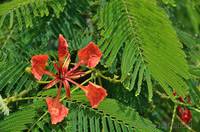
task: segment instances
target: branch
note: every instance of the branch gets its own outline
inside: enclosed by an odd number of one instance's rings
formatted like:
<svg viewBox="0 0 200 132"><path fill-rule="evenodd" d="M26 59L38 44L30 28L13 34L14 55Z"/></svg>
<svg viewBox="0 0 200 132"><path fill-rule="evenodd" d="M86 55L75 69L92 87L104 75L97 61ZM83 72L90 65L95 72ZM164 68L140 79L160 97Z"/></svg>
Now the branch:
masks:
<svg viewBox="0 0 200 132"><path fill-rule="evenodd" d="M170 132L172 132L173 126L174 121L176 113L177 104L175 104L174 107L173 114L170 127Z"/></svg>
<svg viewBox="0 0 200 132"><path fill-rule="evenodd" d="M164 94L159 92L160 91L156 91L156 92L161 98L165 99L170 100L174 103L178 105L185 106L186 106L195 111L200 113L200 108L194 105L188 104L175 100L172 99L168 96Z"/></svg>
<svg viewBox="0 0 200 132"><path fill-rule="evenodd" d="M104 75L99 71L98 72L97 70L95 75L98 77L100 77L111 82L116 83L121 83L121 80L116 79L114 78L108 77Z"/></svg>

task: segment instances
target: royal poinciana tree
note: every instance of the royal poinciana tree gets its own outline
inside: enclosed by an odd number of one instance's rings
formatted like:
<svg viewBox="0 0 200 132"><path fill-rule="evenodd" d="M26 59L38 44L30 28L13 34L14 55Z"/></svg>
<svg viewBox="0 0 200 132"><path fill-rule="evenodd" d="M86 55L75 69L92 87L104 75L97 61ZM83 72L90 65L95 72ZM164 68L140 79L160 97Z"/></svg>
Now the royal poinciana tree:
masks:
<svg viewBox="0 0 200 132"><path fill-rule="evenodd" d="M199 0L41 0L4 0L0 2L0 118L0 132L31 131L36 131L99 132L131 132L184 131L200 131L200 115L200 4Z"/></svg>

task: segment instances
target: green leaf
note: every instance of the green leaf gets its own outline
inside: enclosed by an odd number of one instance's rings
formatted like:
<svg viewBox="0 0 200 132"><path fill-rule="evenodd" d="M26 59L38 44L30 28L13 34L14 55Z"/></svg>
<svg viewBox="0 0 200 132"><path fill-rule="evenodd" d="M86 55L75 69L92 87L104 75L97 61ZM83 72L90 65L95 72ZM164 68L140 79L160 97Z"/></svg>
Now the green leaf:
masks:
<svg viewBox="0 0 200 132"><path fill-rule="evenodd" d="M176 4L175 0L162 0L163 3L167 5L170 5L174 7L176 6Z"/></svg>
<svg viewBox="0 0 200 132"><path fill-rule="evenodd" d="M148 120L142 117L133 109L129 107L125 106L117 101L112 99L107 99L103 101L98 108L98 110L103 111L103 112L106 116L107 113L110 117L114 117L113 121L114 120L119 120L123 122L124 124L128 124L130 126L134 128L136 128L141 131L160 131L154 127L156 126L152 124L151 121Z"/></svg>
<svg viewBox="0 0 200 132"><path fill-rule="evenodd" d="M69 101L66 102L70 104L69 107L70 110L73 111L72 114L78 113L75 115L78 116L71 119L72 120L78 119L78 121L74 121L74 123L77 122L79 127L74 129L74 132L76 129L79 130L84 128L84 123L87 119L89 123L88 126L91 131L95 131L95 128L101 126L103 131L115 131L117 128L114 126L118 126L118 130L120 129L128 131L134 130L145 131L155 131L153 132L159 131L151 121L140 116L133 108L129 107L128 107L113 99L106 98L105 100L101 102L97 109L91 109L93 108L87 106L88 102L83 92L77 92L72 94L73 100L76 100L76 102L72 101L73 102ZM86 111L83 114L82 111ZM82 103L79 102L81 101ZM100 118L101 120L98 119Z"/></svg>
<svg viewBox="0 0 200 132"><path fill-rule="evenodd" d="M16 112L7 117L3 120L0 121L0 131L3 132L9 132L13 131L18 132L16 131L21 131L27 128L26 124L32 123L33 119L33 118L35 115L35 111L31 109L24 109L24 110Z"/></svg>
<svg viewBox="0 0 200 132"><path fill-rule="evenodd" d="M45 0L41 0L43 1L37 0L36 1L30 0L14 0L10 1L7 1L2 4L0 4L0 16L2 16L2 20L0 26L3 24L4 19L6 15L10 15L10 23L9 28L12 28L15 23L14 22L14 12L16 12L16 14L19 26L19 29L22 30L22 24L25 23L26 28L34 26L33 25L33 20L35 16L39 16L37 11L38 9L42 18L44 15L49 16L49 9L50 11L52 7L53 9L53 10L57 17L59 17L60 13L63 12L64 8L64 7L66 4L67 3L62 1ZM21 9L21 12L18 10ZM61 4L60 2L61 2L63 3ZM25 21L22 21L23 20Z"/></svg>
<svg viewBox="0 0 200 132"><path fill-rule="evenodd" d="M100 47L104 54L105 65L111 67L116 59L117 55L122 54L121 67L121 79L126 89L132 90L136 83L138 87L137 96L140 92L142 80L148 81L148 90L152 89L149 77L146 77L147 75L158 81L165 91L172 97L174 97L169 93L172 93L174 89L179 95L184 96L188 93L188 87L185 81L189 78L188 66L186 61L184 52L182 50L182 46L177 37L176 33L171 24L166 13L157 5L156 0L113 0L108 2L104 2L98 13L96 17L101 36L102 36L99 42L98 41ZM149 92L149 97L151 98L153 92ZM144 73L149 72L148 75Z"/></svg>

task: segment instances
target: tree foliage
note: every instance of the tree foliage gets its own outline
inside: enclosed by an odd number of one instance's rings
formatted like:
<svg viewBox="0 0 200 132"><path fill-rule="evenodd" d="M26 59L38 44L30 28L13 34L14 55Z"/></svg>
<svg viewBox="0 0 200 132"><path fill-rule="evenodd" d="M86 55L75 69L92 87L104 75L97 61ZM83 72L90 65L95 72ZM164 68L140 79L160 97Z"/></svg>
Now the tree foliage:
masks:
<svg viewBox="0 0 200 132"><path fill-rule="evenodd" d="M106 132L159 131L199 131L200 118L200 28L200 2L197 0L80 0L5 0L0 3L0 116L0 131L71 131L98 132L102 131ZM74 87L69 88L73 91L71 100L64 97L66 92L62 91L62 103L70 109L69 115L60 123L56 125L51 124L45 101L45 98L49 96L56 96L57 85L49 90L44 90L43 82L37 82L30 73L30 60L33 55L40 54L49 54L51 63L57 56L57 38L59 34L63 34L69 43L69 49L71 53L71 58L74 63L77 58L76 53L91 41L96 42L100 48L103 54L101 62L98 66L92 70L90 81L103 86L108 92L108 96L100 105L97 109L91 108L83 93L78 90ZM177 105L189 108L192 112L192 119L191 124L184 124L177 114L175 109ZM191 98L191 103L180 103L177 99L179 96ZM176 124L183 124L182 128L176 128ZM48 76L44 76L43 80L49 80ZM50 64L47 68L54 70ZM78 82L83 83L82 78ZM172 95L175 91L177 96ZM84 79L88 79L87 75Z"/></svg>

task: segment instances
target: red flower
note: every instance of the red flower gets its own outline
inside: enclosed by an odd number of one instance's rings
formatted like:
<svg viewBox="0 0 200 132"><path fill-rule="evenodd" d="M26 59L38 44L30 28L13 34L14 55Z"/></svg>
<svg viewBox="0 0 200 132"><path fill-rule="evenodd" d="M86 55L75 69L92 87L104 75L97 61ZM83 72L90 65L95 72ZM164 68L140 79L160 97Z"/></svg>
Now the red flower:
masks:
<svg viewBox="0 0 200 132"><path fill-rule="evenodd" d="M185 108L181 114L180 115L181 120L187 124L191 121L192 117L192 114L190 110L186 108Z"/></svg>
<svg viewBox="0 0 200 132"><path fill-rule="evenodd" d="M32 65L32 73L36 79L40 80L44 74L51 76L53 79L50 83L45 86L46 89L50 88L58 83L59 83L59 86L57 95L56 100L59 100L62 86L64 86L66 91L66 96L70 98L70 87L69 82L70 82L76 85L86 92L86 95L90 102L93 108L96 108L99 104L107 95L106 90L102 87L91 83L90 82L88 86L83 86L75 82L74 79L75 79L79 78L85 74L85 72L77 70L78 69L80 65L84 64L89 67L95 67L99 62L102 55L102 54L98 47L92 42L91 42L84 48L78 51L79 61L74 67L69 70L68 71L68 67L70 62L70 54L68 50L68 46L67 42L62 35L59 35L58 56L58 63L54 63L54 68L56 69L57 73L55 74L49 71L45 70L45 67L47 63L48 59L48 55L39 55L33 56L31 61ZM61 116L55 113L53 117L51 109L52 107L54 111L54 108L60 109L61 112L63 108L64 109L59 102L48 99L47 101L49 100L48 107L49 112L51 115L52 120L52 124L58 122L65 117ZM55 103L52 102L56 102L57 105L54 106L50 105Z"/></svg>
<svg viewBox="0 0 200 132"><path fill-rule="evenodd" d="M48 108L48 112L50 113L51 119L52 124L56 124L60 122L64 119L65 116L67 116L69 110L67 109L69 108L67 108L59 102L59 99L55 99L49 97L45 99L47 100L46 101Z"/></svg>
<svg viewBox="0 0 200 132"><path fill-rule="evenodd" d="M102 55L102 54L99 48L92 42L90 42L86 47L80 50L79 51L78 53L79 61L82 65L83 64L87 65L88 67L92 67L91 68L96 66L99 62Z"/></svg>
<svg viewBox="0 0 200 132"><path fill-rule="evenodd" d="M191 121L192 117L192 113L191 112L188 108L180 106L177 106L177 108L178 114L182 121L187 124ZM179 96L181 97L178 97L178 100L183 103L185 102L183 97ZM191 103L190 98L188 95L187 100L187 101L190 105ZM176 96L176 92L172 93L175 95L173 96Z"/></svg>

